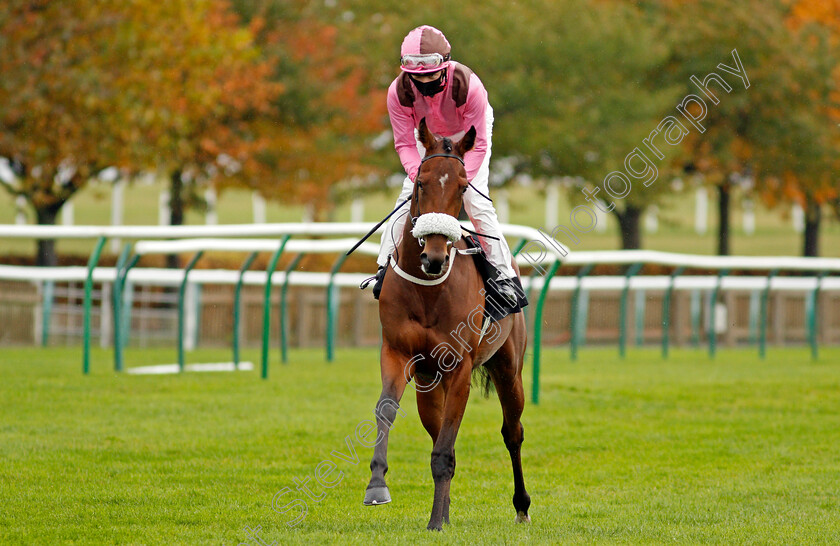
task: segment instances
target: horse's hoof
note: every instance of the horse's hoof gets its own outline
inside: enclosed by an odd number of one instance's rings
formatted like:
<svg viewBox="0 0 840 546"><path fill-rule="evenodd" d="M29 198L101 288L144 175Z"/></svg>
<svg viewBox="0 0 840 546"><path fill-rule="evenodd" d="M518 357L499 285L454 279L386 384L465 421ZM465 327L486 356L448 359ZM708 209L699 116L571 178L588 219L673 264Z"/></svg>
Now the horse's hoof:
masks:
<svg viewBox="0 0 840 546"><path fill-rule="evenodd" d="M430 522L426 529L429 531L436 531L441 532L442 530L442 525L438 524L439 525L435 526L431 523Z"/></svg>
<svg viewBox="0 0 840 546"><path fill-rule="evenodd" d="M366 490L364 502L364 506L370 506L386 504L391 502L390 494L387 486L376 486Z"/></svg>
<svg viewBox="0 0 840 546"><path fill-rule="evenodd" d="M531 522L530 518L525 512L519 511L516 516L515 521L515 523L529 523Z"/></svg>

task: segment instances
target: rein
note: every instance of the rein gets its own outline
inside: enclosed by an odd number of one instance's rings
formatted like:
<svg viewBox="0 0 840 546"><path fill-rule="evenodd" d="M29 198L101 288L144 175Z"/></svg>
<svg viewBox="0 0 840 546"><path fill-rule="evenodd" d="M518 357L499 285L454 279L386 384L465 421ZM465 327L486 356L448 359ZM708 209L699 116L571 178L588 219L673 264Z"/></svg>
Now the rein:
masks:
<svg viewBox="0 0 840 546"><path fill-rule="evenodd" d="M353 252L365 241L372 235L401 208L410 201L416 201L419 210L419 198L418 189L415 176L415 182L412 197L406 199L397 205L397 207L378 223L350 249L344 255L348 256ZM459 156L453 154L443 153L437 153L422 158L420 165L429 160L435 158L446 158L455 159L465 166L464 160ZM476 236L499 240L499 238L463 228L466 231ZM478 194L492 203L492 199L474 187L471 182L468 182L468 186L475 190ZM420 215L414 216L411 212L411 204L409 210L409 216L413 226L416 224L417 219Z"/></svg>

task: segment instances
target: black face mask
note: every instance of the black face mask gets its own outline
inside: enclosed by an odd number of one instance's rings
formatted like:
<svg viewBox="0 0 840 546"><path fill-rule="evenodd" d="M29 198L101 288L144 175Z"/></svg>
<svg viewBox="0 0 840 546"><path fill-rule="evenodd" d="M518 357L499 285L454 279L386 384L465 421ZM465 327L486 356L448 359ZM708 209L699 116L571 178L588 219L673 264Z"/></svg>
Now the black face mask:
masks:
<svg viewBox="0 0 840 546"><path fill-rule="evenodd" d="M428 82L421 82L411 77L413 83L421 95L429 97L433 96L440 92L444 89L446 71L442 70L440 76L435 80Z"/></svg>

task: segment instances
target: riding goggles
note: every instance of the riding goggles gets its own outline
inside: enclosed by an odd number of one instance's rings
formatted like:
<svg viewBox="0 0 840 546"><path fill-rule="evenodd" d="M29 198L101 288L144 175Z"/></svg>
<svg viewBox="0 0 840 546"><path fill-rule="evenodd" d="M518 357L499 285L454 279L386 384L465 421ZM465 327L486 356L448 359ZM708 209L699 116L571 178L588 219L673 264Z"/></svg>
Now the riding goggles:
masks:
<svg viewBox="0 0 840 546"><path fill-rule="evenodd" d="M412 54L402 56L400 60L402 68L409 70L421 70L437 68L447 61L449 56L444 57L444 56L438 53L431 53L429 54Z"/></svg>

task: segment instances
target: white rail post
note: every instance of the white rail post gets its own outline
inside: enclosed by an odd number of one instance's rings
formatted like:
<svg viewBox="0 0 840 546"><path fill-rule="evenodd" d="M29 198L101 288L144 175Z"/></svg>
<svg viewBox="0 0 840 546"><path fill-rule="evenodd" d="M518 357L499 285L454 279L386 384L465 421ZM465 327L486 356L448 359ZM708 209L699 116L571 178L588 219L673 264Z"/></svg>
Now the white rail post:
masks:
<svg viewBox="0 0 840 546"><path fill-rule="evenodd" d="M205 221L206 225L218 225L217 202L217 193L214 186L209 186L204 193L204 197L207 207L205 215Z"/></svg>
<svg viewBox="0 0 840 546"><path fill-rule="evenodd" d="M302 217L302 223L311 223L314 221L315 213L315 209L314 204L310 202L304 205Z"/></svg>
<svg viewBox="0 0 840 546"><path fill-rule="evenodd" d="M123 178L119 178L112 186L111 213L111 226L118 226L122 225L124 220L124 196L125 188L127 181ZM120 252L121 246L121 240L118 238L112 238L110 242L111 251L116 254Z"/></svg>
<svg viewBox="0 0 840 546"><path fill-rule="evenodd" d="M361 198L355 198L351 204L351 210L350 221L356 223L364 221L364 200Z"/></svg>
<svg viewBox="0 0 840 546"><path fill-rule="evenodd" d="M645 216L645 230L649 233L656 234L658 231L659 224L658 219L658 208L655 204L648 207L647 212Z"/></svg>
<svg viewBox="0 0 840 546"><path fill-rule="evenodd" d="M598 203L593 209L595 213L597 220L595 228L595 233L604 233L607 231L609 214L611 213L606 212L602 211L607 209L606 203L598 199Z"/></svg>
<svg viewBox="0 0 840 546"><path fill-rule="evenodd" d="M791 210L792 223L794 231L799 234L803 233L805 228L805 217L803 208L797 203L793 203Z"/></svg>
<svg viewBox="0 0 840 546"><path fill-rule="evenodd" d="M158 224L162 226L170 225L171 216L170 213L170 195L168 190L162 190L159 196L158 205Z"/></svg>
<svg viewBox="0 0 840 546"><path fill-rule="evenodd" d="M708 212L708 195L705 187L698 187L695 193L696 198L695 203L695 232L699 235L703 235L707 232Z"/></svg>
<svg viewBox="0 0 840 546"><path fill-rule="evenodd" d="M743 200L743 229L746 235L753 235L755 231L755 206L753 200L748 198Z"/></svg>
<svg viewBox="0 0 840 546"><path fill-rule="evenodd" d="M262 224L266 223L267 216L266 213L266 200L257 192L252 192L252 204L253 222L257 224Z"/></svg>
<svg viewBox="0 0 840 546"><path fill-rule="evenodd" d="M546 190L545 213L545 225L548 229L552 229L559 224L558 223L559 183L555 180L550 180L547 185Z"/></svg>
<svg viewBox="0 0 840 546"><path fill-rule="evenodd" d="M72 226L74 223L74 206L73 201L67 201L61 208L62 226Z"/></svg>

